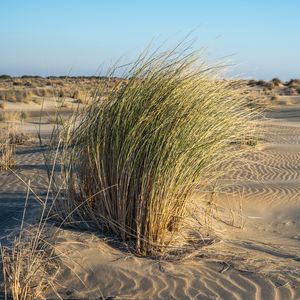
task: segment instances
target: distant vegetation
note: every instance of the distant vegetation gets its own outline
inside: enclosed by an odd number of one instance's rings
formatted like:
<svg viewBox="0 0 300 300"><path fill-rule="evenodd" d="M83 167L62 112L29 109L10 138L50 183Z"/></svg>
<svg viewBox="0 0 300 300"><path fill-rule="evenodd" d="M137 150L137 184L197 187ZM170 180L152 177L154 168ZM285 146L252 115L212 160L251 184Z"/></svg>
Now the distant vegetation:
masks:
<svg viewBox="0 0 300 300"><path fill-rule="evenodd" d="M102 76L50 76L46 77L26 75L19 77L12 77L8 75L0 75L0 101L19 102L29 103L30 101L37 102L37 98L50 97L55 97L62 98L64 97L76 99L80 103L85 103L90 98L95 91L100 92L102 96L106 96L121 82L125 82L125 78L114 77L110 78ZM276 96L281 95L289 95L294 96L300 94L300 79L292 79L286 82L282 81L278 78L274 78L270 81L260 80L240 80L250 89L247 93L249 94L249 103L256 103L258 96L254 94L259 91L260 105L263 105Z"/></svg>
<svg viewBox="0 0 300 300"><path fill-rule="evenodd" d="M0 79L11 79L12 77L8 75L2 74L4 75L0 75Z"/></svg>
<svg viewBox="0 0 300 300"><path fill-rule="evenodd" d="M35 97L58 97L62 98L65 97L77 99L81 103L87 100L92 92L100 89L103 96L112 89L114 85L121 81L121 79L115 77L108 79L105 77L99 77L93 76L87 77L81 76L77 77L63 76L50 76L45 78L38 76L31 76L25 75L21 77L11 77L7 75L0 75L0 101L17 102L25 102L36 101Z"/></svg>

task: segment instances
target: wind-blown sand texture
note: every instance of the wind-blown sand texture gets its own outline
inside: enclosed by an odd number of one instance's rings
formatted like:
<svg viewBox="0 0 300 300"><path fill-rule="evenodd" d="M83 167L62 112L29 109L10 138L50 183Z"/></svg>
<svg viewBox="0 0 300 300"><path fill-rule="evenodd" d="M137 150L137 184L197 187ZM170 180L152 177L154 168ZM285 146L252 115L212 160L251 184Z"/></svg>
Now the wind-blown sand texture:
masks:
<svg viewBox="0 0 300 300"><path fill-rule="evenodd" d="M183 260L177 261L161 261L137 257L115 246L113 241L106 237L100 238L92 234L64 229L60 231L57 251L64 253L62 260L66 265L58 281L61 285L57 287L63 299L135 299L300 299L300 293L300 168L300 104L296 101L292 105L279 107L268 113L265 123L265 134L261 143L257 146L260 150L248 155L248 165L241 165L238 171L223 178L227 186L217 194L214 216L213 227L220 240L197 250ZM19 225L26 192L26 188L12 173L1 171L0 212L0 234L4 235L11 227ZM41 149L30 147L24 147L17 150L15 171L26 180L30 179L32 187L40 194L45 194L47 184ZM28 209L33 219L36 205L32 199ZM48 297L56 298L54 294Z"/></svg>
<svg viewBox="0 0 300 300"><path fill-rule="evenodd" d="M0 180L0 238L20 225L20 220L23 213L27 189L26 185L21 182L14 174L9 171L1 171ZM42 153L45 149L30 146L28 147L21 147L17 149L15 155L16 165L13 171L24 180L27 184L30 179L30 185L34 191L41 196L45 195L47 185L47 179L45 167L43 161L43 157ZM34 195L29 195L30 200L27 209L27 213L33 216L37 213L36 209L38 208L37 203L33 196Z"/></svg>

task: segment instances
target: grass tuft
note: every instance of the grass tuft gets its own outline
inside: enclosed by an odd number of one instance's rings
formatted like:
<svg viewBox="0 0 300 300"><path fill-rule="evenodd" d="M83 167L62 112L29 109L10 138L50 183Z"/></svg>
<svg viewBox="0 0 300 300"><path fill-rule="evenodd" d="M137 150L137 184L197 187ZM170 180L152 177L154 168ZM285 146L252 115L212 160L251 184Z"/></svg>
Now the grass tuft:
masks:
<svg viewBox="0 0 300 300"><path fill-rule="evenodd" d="M13 239L10 246L1 246L1 259L4 282L5 295L17 300L22 300L41 299L45 291L54 286L54 279L59 269L56 256L55 257L53 246L46 241L47 234L39 232L35 227L21 229L19 235Z"/></svg>
<svg viewBox="0 0 300 300"><path fill-rule="evenodd" d="M14 154L14 145L11 144L7 142L0 145L0 170L8 170L14 166L15 165Z"/></svg>
<svg viewBox="0 0 300 300"><path fill-rule="evenodd" d="M65 128L65 136L60 131L56 136L64 139L64 181L66 185L63 201L58 202L57 209L64 219L75 210L82 221L95 223L101 230L107 230L133 247L134 251L140 255L159 255L165 253L177 238L188 215L188 208L196 188L207 185L217 178L225 170L219 170L221 164L236 157L242 148L235 143L251 136L254 130L253 121L255 113L247 106L247 102L239 89L238 82L219 80L218 67L206 67L196 53L179 53L176 50L152 55L143 54L133 65L122 82L114 87L113 91L104 100L99 93L94 93L94 98L90 105L76 116L77 122L71 122Z"/></svg>

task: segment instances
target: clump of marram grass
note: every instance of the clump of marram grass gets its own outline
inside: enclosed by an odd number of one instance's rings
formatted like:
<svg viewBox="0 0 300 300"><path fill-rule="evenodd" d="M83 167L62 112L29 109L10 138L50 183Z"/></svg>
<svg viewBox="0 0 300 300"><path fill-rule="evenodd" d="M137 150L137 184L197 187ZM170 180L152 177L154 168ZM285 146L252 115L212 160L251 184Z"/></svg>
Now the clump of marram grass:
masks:
<svg viewBox="0 0 300 300"><path fill-rule="evenodd" d="M139 255L159 255L166 252L174 243L188 215L187 209L197 187L207 185L224 171L217 168L226 161L235 157L241 149L235 142L250 136L253 132L253 113L247 105L246 100L239 91L237 82L218 79L217 68L208 68L200 61L196 53L178 53L171 51L157 55L140 57L126 76L114 89L104 101L96 92L90 105L77 116L77 122L72 122L70 126L65 127L65 135L58 134L64 141L63 155L64 159L63 173L66 186L63 199L55 204L58 213L66 220L75 210L81 221L92 222L102 229L106 229L133 247Z"/></svg>

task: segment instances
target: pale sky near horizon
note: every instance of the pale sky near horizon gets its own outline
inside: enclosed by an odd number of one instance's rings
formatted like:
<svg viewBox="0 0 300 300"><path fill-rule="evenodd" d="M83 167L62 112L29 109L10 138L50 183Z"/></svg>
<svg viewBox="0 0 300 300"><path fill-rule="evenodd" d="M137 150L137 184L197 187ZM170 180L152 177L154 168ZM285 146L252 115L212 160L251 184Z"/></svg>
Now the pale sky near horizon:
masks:
<svg viewBox="0 0 300 300"><path fill-rule="evenodd" d="M247 78L268 79L276 77L286 80L293 78L300 78L300 17L300 1L296 0L247 0L212 0L208 1L187 0L183 1L159 0L146 1L122 0L107 1L97 0L0 0L0 74L18 75L93 75L121 57L123 62L130 62L152 41L153 45L171 47L192 31L191 39L195 40L193 48L205 48L205 56L211 61L230 56L230 60L234 65L230 75Z"/></svg>

